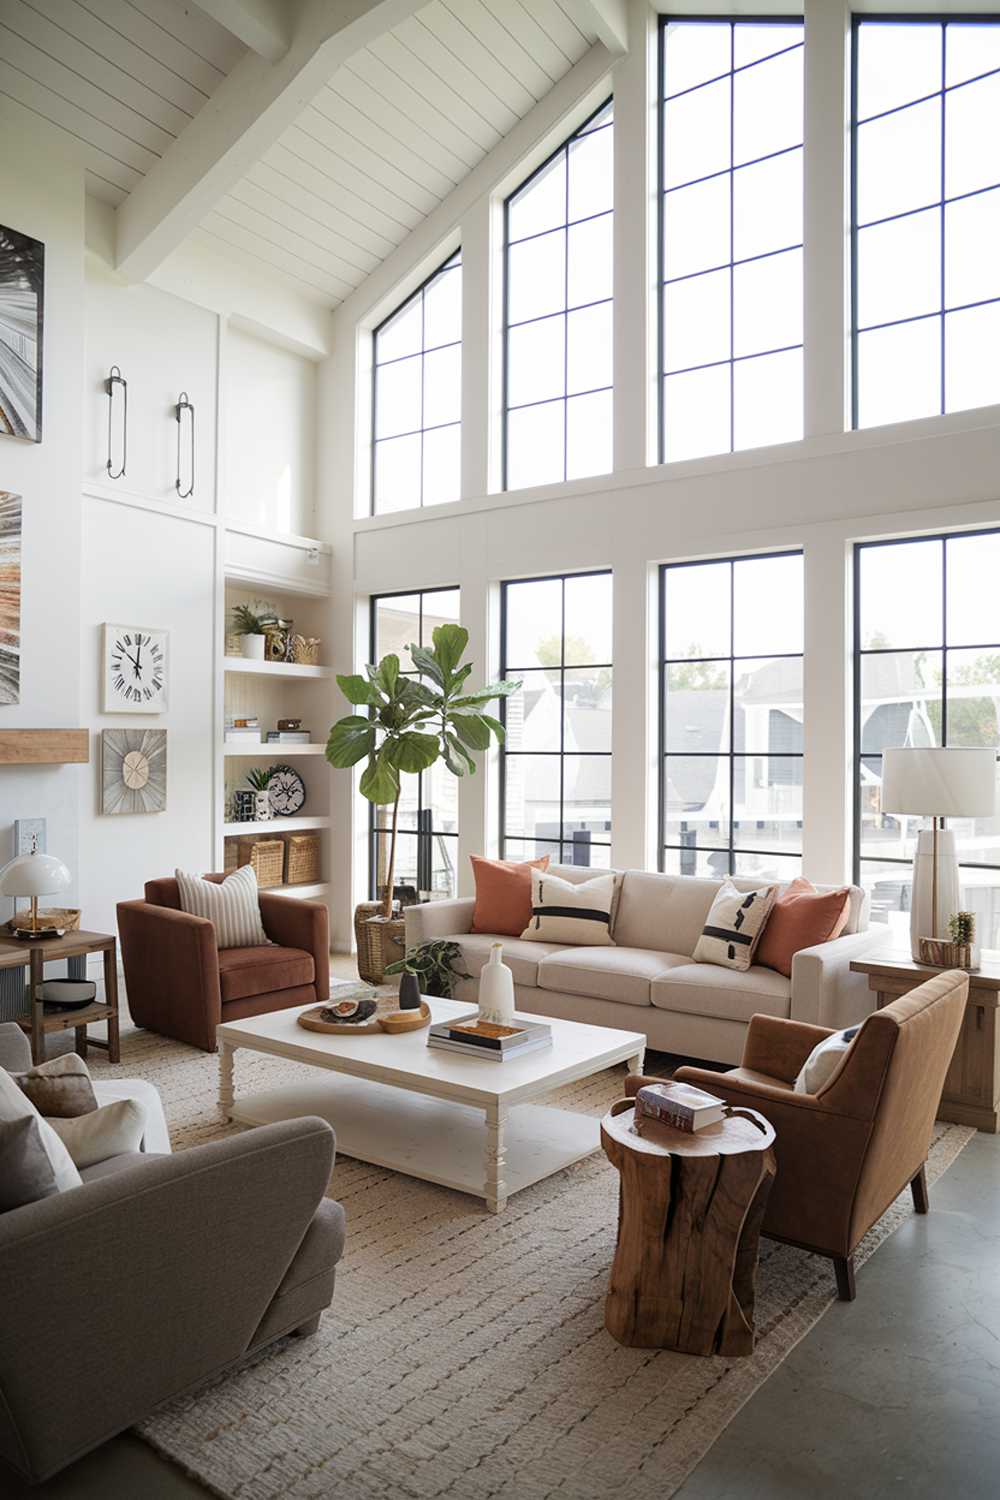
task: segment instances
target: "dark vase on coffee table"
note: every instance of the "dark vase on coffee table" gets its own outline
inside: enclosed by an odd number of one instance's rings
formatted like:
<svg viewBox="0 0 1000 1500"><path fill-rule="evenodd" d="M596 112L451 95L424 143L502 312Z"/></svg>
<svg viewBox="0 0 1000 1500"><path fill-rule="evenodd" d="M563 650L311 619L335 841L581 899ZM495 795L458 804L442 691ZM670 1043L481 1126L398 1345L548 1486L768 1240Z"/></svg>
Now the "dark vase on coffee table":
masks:
<svg viewBox="0 0 1000 1500"><path fill-rule="evenodd" d="M404 972L401 977L399 992L399 1005L401 1010L420 1009L421 995L419 982L417 976L409 972Z"/></svg>

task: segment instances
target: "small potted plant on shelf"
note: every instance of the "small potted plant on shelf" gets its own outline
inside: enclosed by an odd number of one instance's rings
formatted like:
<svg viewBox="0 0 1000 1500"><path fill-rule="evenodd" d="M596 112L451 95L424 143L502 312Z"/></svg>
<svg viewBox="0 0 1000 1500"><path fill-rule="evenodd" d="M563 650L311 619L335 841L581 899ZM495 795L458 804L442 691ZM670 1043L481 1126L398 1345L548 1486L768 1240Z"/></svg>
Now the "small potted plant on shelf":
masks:
<svg viewBox="0 0 1000 1500"><path fill-rule="evenodd" d="M348 769L367 759L360 783L360 793L375 805L392 806L388 865L382 899L376 908L366 902L355 911L359 974L370 983L382 983L388 964L404 958L404 921L392 912L401 774L419 774L440 759L456 778L475 771L474 752L486 751L494 740L503 742L503 725L483 710L496 699L504 698L521 686L519 681L496 681L472 692L465 686L473 665L459 665L469 639L466 629L450 623L433 629L433 649L411 645L409 649L416 675L404 675L397 655L387 654L377 666L367 664L364 675L338 675L337 683L350 704L367 711L346 716L331 728L325 753L331 766Z"/></svg>
<svg viewBox="0 0 1000 1500"><path fill-rule="evenodd" d="M231 632L241 638L242 655L248 659L263 661L265 656L266 630L276 622L277 617L274 610L260 601L255 601L251 604L241 603L234 606L230 614Z"/></svg>
<svg viewBox="0 0 1000 1500"><path fill-rule="evenodd" d="M968 969L976 967L975 947L976 929L975 913L968 911L960 911L950 916L948 924L949 936L954 949L951 961L957 967Z"/></svg>

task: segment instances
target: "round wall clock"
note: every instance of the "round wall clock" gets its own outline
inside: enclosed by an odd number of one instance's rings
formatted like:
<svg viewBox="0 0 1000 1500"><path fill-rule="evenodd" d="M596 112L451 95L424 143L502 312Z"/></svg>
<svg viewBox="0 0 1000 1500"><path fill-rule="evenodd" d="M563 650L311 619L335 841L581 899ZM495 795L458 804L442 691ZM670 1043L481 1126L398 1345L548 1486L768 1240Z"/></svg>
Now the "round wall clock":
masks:
<svg viewBox="0 0 1000 1500"><path fill-rule="evenodd" d="M168 634L167 630L105 623L104 629L102 672L103 676L103 711L107 713L123 712L149 714L160 713L167 705L167 666Z"/></svg>
<svg viewBox="0 0 1000 1500"><path fill-rule="evenodd" d="M293 767L286 765L278 765L273 768L267 784L267 788L272 811L275 816L292 816L298 813L304 805L306 798L305 784L301 776Z"/></svg>

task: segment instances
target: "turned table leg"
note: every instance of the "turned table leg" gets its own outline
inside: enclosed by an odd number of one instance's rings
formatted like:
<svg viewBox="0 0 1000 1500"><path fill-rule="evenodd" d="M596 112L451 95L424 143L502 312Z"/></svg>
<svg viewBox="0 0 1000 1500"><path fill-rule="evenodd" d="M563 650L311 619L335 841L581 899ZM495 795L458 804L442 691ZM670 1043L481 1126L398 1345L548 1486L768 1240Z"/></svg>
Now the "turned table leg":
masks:
<svg viewBox="0 0 1000 1500"><path fill-rule="evenodd" d="M507 1187L504 1177L506 1162L504 1138L504 1128L506 1120L506 1110L499 1101L493 1101L486 1108L485 1183L485 1196L488 1209L492 1213L500 1213L505 1209L507 1200Z"/></svg>
<svg viewBox="0 0 1000 1500"><path fill-rule="evenodd" d="M104 994L105 1002L112 1009L107 1022L108 1056L109 1061L116 1064L120 1062L120 1035L117 966L117 945L113 941L110 946L104 950L103 961Z"/></svg>
<svg viewBox="0 0 1000 1500"><path fill-rule="evenodd" d="M31 1009L31 1042L32 1064L37 1065L45 1061L45 1048L43 1024L44 1016L43 990L44 970L44 958L41 950L36 943L30 948L29 967L29 986Z"/></svg>
<svg viewBox="0 0 1000 1500"><path fill-rule="evenodd" d="M229 1042L220 1039L218 1048L219 1072L218 1107L224 1122L231 1119L234 1100L234 1054L236 1049Z"/></svg>

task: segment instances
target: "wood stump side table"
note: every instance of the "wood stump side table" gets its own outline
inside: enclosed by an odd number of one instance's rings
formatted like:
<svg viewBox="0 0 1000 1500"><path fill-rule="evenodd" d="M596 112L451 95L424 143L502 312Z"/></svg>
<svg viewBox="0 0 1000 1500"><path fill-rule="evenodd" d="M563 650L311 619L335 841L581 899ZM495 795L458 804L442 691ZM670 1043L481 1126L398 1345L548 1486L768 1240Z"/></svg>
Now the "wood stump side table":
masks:
<svg viewBox="0 0 1000 1500"><path fill-rule="evenodd" d="M605 1327L619 1343L633 1347L668 1348L695 1355L749 1355L754 1347L754 1304L759 1236L769 1191L776 1172L773 1128L758 1112L747 1110L692 1135L663 1126L655 1139L633 1132L634 1104L620 1099L600 1123L604 1153L621 1174L618 1235L605 1306Z"/></svg>

